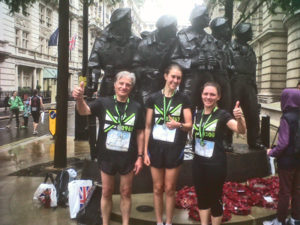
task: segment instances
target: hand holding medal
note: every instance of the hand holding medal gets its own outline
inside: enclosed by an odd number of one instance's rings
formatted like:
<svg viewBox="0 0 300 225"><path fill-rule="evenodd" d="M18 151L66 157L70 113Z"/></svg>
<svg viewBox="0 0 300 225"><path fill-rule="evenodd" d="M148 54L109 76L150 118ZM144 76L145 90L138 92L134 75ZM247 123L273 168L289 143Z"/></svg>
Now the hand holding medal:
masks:
<svg viewBox="0 0 300 225"><path fill-rule="evenodd" d="M169 116L169 122L166 123L167 128L172 130L173 129L179 128L180 127L180 123L175 121L169 114L168 118Z"/></svg>

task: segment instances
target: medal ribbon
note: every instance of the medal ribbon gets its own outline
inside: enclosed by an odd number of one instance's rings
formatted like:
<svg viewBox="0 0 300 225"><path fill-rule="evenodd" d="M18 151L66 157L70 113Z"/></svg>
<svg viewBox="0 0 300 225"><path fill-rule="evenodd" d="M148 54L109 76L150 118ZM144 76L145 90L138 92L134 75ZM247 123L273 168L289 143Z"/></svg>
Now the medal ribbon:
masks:
<svg viewBox="0 0 300 225"><path fill-rule="evenodd" d="M206 121L205 121L203 125L202 124L203 122L204 108L201 115L201 118L199 124L199 133L200 141L203 142L203 139L205 135L205 125L210 122L208 121L210 120L212 115L218 108L216 105L213 110L210 114Z"/></svg>
<svg viewBox="0 0 300 225"><path fill-rule="evenodd" d="M119 125L122 125L122 123L126 118L126 111L128 107L129 101L130 101L128 97L126 103L126 105L125 106L123 115L120 115L120 114L117 104L117 99L116 95L114 95L115 107L115 111L117 112L118 116L118 121Z"/></svg>
<svg viewBox="0 0 300 225"><path fill-rule="evenodd" d="M163 97L163 113L164 123L166 123L167 119L166 121L167 117L167 114L170 108L172 101L172 99L176 91L174 91L169 102L167 106L166 105L166 98L164 94L164 90L162 91L164 96Z"/></svg>

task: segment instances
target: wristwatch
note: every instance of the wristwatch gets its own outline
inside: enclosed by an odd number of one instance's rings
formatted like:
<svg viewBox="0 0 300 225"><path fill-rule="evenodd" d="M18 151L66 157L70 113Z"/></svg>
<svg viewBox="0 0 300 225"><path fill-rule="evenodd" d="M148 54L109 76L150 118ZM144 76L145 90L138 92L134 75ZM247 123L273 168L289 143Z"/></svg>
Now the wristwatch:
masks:
<svg viewBox="0 0 300 225"><path fill-rule="evenodd" d="M179 128L183 128L183 123L180 123L180 124Z"/></svg>
<svg viewBox="0 0 300 225"><path fill-rule="evenodd" d="M138 157L144 158L143 157L145 156L142 154L138 154L137 158Z"/></svg>

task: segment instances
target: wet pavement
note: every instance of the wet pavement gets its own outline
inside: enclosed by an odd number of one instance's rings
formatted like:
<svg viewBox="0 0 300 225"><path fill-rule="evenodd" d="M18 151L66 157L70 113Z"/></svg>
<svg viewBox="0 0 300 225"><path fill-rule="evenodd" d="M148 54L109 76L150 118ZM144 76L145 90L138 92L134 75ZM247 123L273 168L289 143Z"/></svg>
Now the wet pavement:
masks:
<svg viewBox="0 0 300 225"><path fill-rule="evenodd" d="M39 122L38 129L38 133L37 135L33 135L33 120L32 116L29 117L28 126L26 129L20 128L15 128L16 126L16 120L14 117L11 123L11 127L8 129L6 126L9 120L9 112L1 111L0 114L0 146L24 139L24 138L28 138L36 136L50 135L49 128L49 118L48 109L51 109L52 106L49 104L45 106L46 110L45 111L45 117L44 123ZM69 102L68 113L68 131L67 135L70 136L74 136L75 119L74 102ZM24 120L23 119L23 114L21 113L20 112L19 117L20 125L22 125Z"/></svg>
<svg viewBox="0 0 300 225"><path fill-rule="evenodd" d="M74 225L78 223L74 220L70 220L68 208L45 209L36 207L33 203L33 193L41 182L43 182L43 177L33 176L11 176L12 173L41 164L52 162L54 158L54 141L49 134L47 122L39 127L40 134L35 136L30 133L32 128L28 128L28 131L18 130L12 127L11 131L0 129L0 219L0 225ZM78 159L82 160L89 159L89 147L87 141L74 141L74 110L72 105L69 109L68 118L67 159ZM152 193L139 193L133 195L133 204L131 216L132 220L132 224L155 224L154 217L155 219L154 211L143 213L136 210L137 207L142 205L153 206L153 197ZM261 221L274 216L275 211L266 209L257 208L253 208L251 215L245 216L234 216L227 224L261 224ZM175 209L175 213L174 224L198 224L200 223L188 219L188 211ZM119 196L117 193L113 198L114 205L111 225L119 225L122 223L116 221L120 221ZM0 128L5 121L0 119ZM54 171L51 166L45 170Z"/></svg>

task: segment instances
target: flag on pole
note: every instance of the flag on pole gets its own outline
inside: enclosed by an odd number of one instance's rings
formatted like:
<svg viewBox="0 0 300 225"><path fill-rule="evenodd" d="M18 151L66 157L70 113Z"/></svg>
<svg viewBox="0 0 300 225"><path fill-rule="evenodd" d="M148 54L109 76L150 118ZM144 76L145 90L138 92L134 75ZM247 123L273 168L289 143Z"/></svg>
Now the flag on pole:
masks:
<svg viewBox="0 0 300 225"><path fill-rule="evenodd" d="M77 38L77 34L74 34L70 41L69 42L69 49L70 51L74 50Z"/></svg>
<svg viewBox="0 0 300 225"><path fill-rule="evenodd" d="M57 46L58 44L59 30L59 29L58 27L50 37L49 41L48 42L48 46Z"/></svg>

